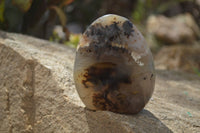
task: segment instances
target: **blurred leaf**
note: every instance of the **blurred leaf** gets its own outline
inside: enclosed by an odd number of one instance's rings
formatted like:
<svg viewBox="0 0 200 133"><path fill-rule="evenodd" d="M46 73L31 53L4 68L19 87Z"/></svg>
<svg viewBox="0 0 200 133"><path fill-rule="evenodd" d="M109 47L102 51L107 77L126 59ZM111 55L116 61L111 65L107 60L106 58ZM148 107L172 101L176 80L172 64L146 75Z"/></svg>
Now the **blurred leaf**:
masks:
<svg viewBox="0 0 200 133"><path fill-rule="evenodd" d="M72 3L74 0L63 0L62 5L61 3L61 7L63 7Z"/></svg>
<svg viewBox="0 0 200 133"><path fill-rule="evenodd" d="M4 22L4 16L5 4L5 0L0 0L0 22Z"/></svg>
<svg viewBox="0 0 200 133"><path fill-rule="evenodd" d="M190 2L194 1L192 0L174 0L176 1L172 0L171 0L164 2L160 4L159 5L156 10L158 13L162 13L171 7L176 5L182 2L187 2L185 1Z"/></svg>
<svg viewBox="0 0 200 133"><path fill-rule="evenodd" d="M47 0L47 4L50 5L57 5L61 4L63 0Z"/></svg>
<svg viewBox="0 0 200 133"><path fill-rule="evenodd" d="M62 40L56 32L53 32L51 38L50 36L49 41L54 42L58 42L58 43Z"/></svg>
<svg viewBox="0 0 200 133"><path fill-rule="evenodd" d="M145 1L139 0L137 3L136 9L135 10L132 14L132 15L134 22L139 23L145 16L145 11L144 4L145 6Z"/></svg>
<svg viewBox="0 0 200 133"><path fill-rule="evenodd" d="M199 76L200 76L200 70L198 68L194 67L193 69L195 73Z"/></svg>
<svg viewBox="0 0 200 133"><path fill-rule="evenodd" d="M65 33L66 40L69 40L70 34L70 32L64 25L63 30L64 34Z"/></svg>
<svg viewBox="0 0 200 133"><path fill-rule="evenodd" d="M8 29L6 30L10 31L19 32L21 31L21 29L23 22L23 16L24 14L16 7L12 5L8 5L5 9L4 18L5 18L7 25L8 23Z"/></svg>
<svg viewBox="0 0 200 133"><path fill-rule="evenodd" d="M69 41L66 41L65 44L69 46L74 47L74 48L77 47L78 44L80 40L81 36L81 34L70 34L69 39Z"/></svg>
<svg viewBox="0 0 200 133"><path fill-rule="evenodd" d="M61 24L64 28L67 20L66 17L66 16L62 9L56 6L50 6L50 9L52 9L56 12L59 17L59 19L61 23Z"/></svg>
<svg viewBox="0 0 200 133"><path fill-rule="evenodd" d="M27 12L30 8L32 4L32 0L12 0L12 4L16 6L18 8L23 12Z"/></svg>

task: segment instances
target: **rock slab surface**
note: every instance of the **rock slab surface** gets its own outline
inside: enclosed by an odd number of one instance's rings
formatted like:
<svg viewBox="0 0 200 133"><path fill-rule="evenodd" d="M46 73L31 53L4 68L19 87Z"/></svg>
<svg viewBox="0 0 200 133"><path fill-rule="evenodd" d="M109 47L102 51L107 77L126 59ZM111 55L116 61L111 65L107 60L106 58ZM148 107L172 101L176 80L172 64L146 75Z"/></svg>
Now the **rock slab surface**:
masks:
<svg viewBox="0 0 200 133"><path fill-rule="evenodd" d="M74 86L72 71L75 53L75 50L70 48L50 43L50 42L22 35L10 33L7 33L0 31L0 133L30 133L47 133L51 132L60 133L130 133L169 133L176 132L195 133L200 132L200 77L195 75L178 72L159 70L157 70L156 88L152 98L143 111L136 115L128 115L118 114L106 111L98 111L94 112L86 109L79 98Z"/></svg>

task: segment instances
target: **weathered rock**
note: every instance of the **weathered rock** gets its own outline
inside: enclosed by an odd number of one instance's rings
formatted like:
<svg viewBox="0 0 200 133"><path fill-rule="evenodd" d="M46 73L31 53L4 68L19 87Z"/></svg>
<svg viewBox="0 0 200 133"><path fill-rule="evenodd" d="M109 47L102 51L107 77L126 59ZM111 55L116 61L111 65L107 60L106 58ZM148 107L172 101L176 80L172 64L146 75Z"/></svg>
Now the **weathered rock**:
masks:
<svg viewBox="0 0 200 133"><path fill-rule="evenodd" d="M143 111L136 115L126 115L118 114L106 111L98 111L94 112L85 109L75 90L72 74L73 63L75 50L67 47L52 44L52 43L26 36L9 33L0 32L0 132L32 132L41 133L57 132L61 133L80 132L103 133L108 133L112 132L119 133L125 133L152 132L156 133L185 132L198 132L200 129L200 95L199 82L200 78L196 76L187 74L167 71L157 71L157 79L155 91L151 100Z"/></svg>
<svg viewBox="0 0 200 133"><path fill-rule="evenodd" d="M181 70L194 73L196 69L197 70L200 70L200 47L199 45L189 46L175 45L173 46L167 46L162 48L158 53L155 58L155 64L156 68L161 69L177 70Z"/></svg>
<svg viewBox="0 0 200 133"><path fill-rule="evenodd" d="M158 15L160 16L150 16L147 21L147 30L151 33L155 35L158 39L169 44L186 43L191 43L195 41L196 39L200 34L200 30L198 26L190 14L183 14L185 15L181 15L170 18L168 18L164 16Z"/></svg>

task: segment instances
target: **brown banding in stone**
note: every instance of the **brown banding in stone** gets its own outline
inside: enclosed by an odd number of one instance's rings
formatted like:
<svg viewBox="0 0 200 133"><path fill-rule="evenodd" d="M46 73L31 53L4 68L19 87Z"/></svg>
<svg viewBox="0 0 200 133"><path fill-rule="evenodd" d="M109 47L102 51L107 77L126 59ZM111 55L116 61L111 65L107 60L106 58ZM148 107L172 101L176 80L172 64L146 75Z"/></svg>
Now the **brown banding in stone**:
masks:
<svg viewBox="0 0 200 133"><path fill-rule="evenodd" d="M117 97L115 98L108 98L114 90L115 91L116 91L120 94L118 91L119 88L121 83L126 84L131 84L132 80L131 82L130 74L129 76L128 73L124 73L122 72L118 69L116 64L108 62L102 62L104 63L99 63L95 64L88 68L83 76L84 76L84 80L82 80L82 84L86 87L84 88L88 88L90 87L86 84L93 84L94 89L93 87L92 89L97 93L94 93L93 98L93 105L98 108L104 110L111 110L113 111L118 109L119 107L119 103L123 103L123 100Z"/></svg>

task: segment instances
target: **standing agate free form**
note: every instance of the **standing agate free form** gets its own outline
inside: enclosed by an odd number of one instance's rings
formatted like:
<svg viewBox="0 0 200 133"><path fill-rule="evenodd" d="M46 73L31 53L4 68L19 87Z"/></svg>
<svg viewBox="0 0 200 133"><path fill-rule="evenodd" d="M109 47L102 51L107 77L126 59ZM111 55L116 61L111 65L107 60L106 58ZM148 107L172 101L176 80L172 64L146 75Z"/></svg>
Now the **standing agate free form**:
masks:
<svg viewBox="0 0 200 133"><path fill-rule="evenodd" d="M101 17L94 21L87 29L83 34L77 49L76 54L74 69L74 79L76 88L79 95L81 99L87 108L93 110L106 110L118 113L131 114L135 114L142 110L147 103L151 97L154 89L155 81L155 72L154 68L152 55L143 36L142 35L132 22L125 18L117 15L110 14Z"/></svg>

